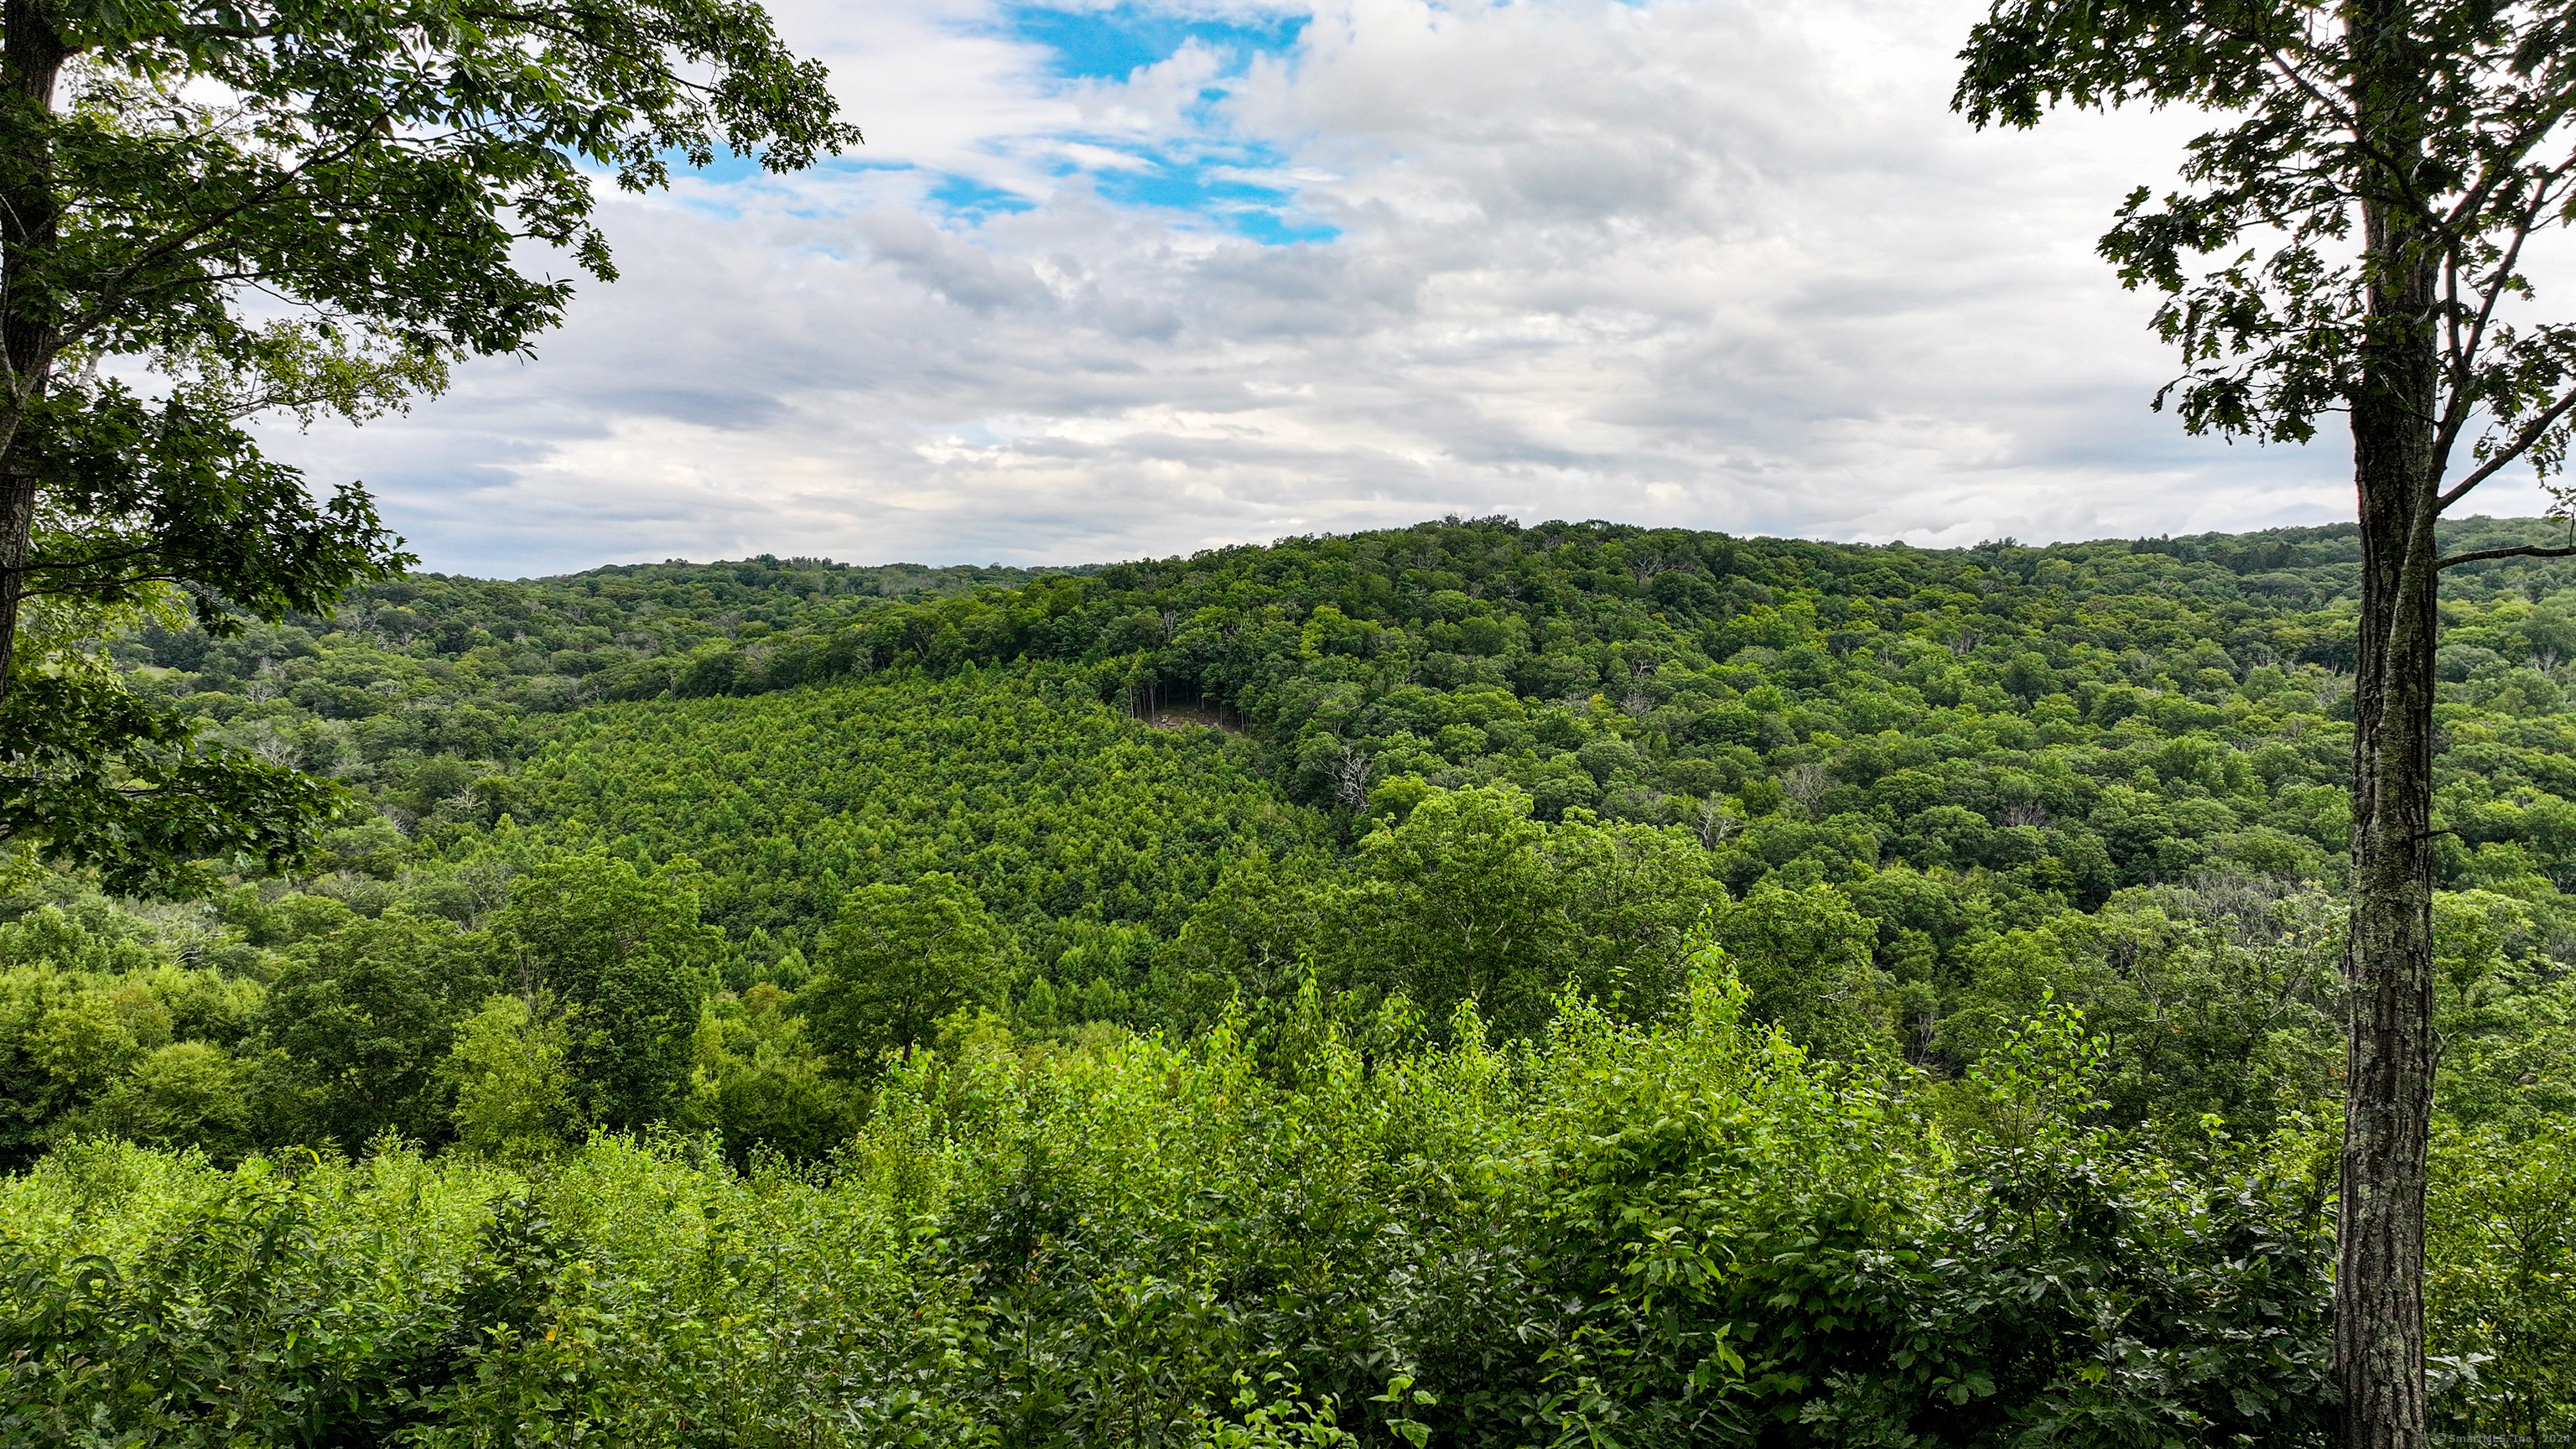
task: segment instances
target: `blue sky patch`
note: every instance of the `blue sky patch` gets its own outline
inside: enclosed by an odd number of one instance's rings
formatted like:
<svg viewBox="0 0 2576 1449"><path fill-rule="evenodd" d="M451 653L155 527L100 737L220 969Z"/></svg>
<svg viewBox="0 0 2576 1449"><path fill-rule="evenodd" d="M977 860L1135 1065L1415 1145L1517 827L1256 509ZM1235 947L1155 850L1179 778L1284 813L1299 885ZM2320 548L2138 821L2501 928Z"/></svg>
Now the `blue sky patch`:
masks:
<svg viewBox="0 0 2576 1449"><path fill-rule="evenodd" d="M1217 154L1187 155L1136 153L1142 165L1132 169L1103 170L1092 177L1096 193L1113 204L1187 212L1256 241L1271 245L1332 240L1340 234L1337 227L1295 217L1294 191L1237 175L1246 166L1258 167L1278 160L1261 148L1234 147Z"/></svg>
<svg viewBox="0 0 2576 1449"><path fill-rule="evenodd" d="M1082 144L1082 158L1058 154L1041 166L1068 181L1080 175L1098 197L1115 206L1177 214L1175 224L1227 232L1266 245L1332 242L1341 232L1299 208L1295 186L1282 178L1289 160L1268 146L1234 133L1225 109L1231 81L1245 74L1257 57L1293 51L1311 16L1286 12L1219 19L1160 9L1128 0L1100 9L1003 3L996 28L1015 40L1045 48L1052 56L1040 85L1116 84L1196 43L1219 56L1214 75L1183 107L1181 134L1143 143L1133 134L1088 134L1077 130L1040 137L993 137L982 144L994 154L1053 151L1048 142ZM970 175L936 170L920 174L923 209L953 225L975 227L996 217L1033 211L1042 201ZM675 177L690 176L707 185L684 194L683 204L715 215L737 215L735 185L756 180L762 172L756 157L720 156L705 170L691 171L676 154L665 154ZM910 161L884 162L860 152L823 163L832 170L917 171Z"/></svg>
<svg viewBox="0 0 2576 1449"><path fill-rule="evenodd" d="M699 169L689 166L684 156L677 152L664 153L675 179L685 176L709 183L722 184L747 180L763 175L763 168L757 156L734 155L720 150L710 165Z"/></svg>
<svg viewBox="0 0 2576 1449"><path fill-rule="evenodd" d="M1024 212L1034 209L1034 203L1016 193L981 182L969 177L952 174L944 177L926 193L927 200L952 219L978 223L994 215Z"/></svg>
<svg viewBox="0 0 2576 1449"><path fill-rule="evenodd" d="M1004 4L999 27L1012 38L1053 52L1050 74L1063 81L1123 82L1140 69L1163 62L1194 42L1218 54L1217 81L1203 87L1186 113L1193 137L1157 147L1136 145L1132 138L1090 135L1063 136L1132 157L1133 166L1062 163L1057 174L1086 173L1099 197L1115 205L1180 212L1250 239L1270 245L1331 241L1339 230L1298 215L1293 188L1243 176L1278 168L1285 160L1267 148L1230 138L1222 107L1228 93L1223 81L1243 75L1257 56L1292 52L1311 18L1302 12L1213 19L1124 1L1107 7L1078 9L1036 4Z"/></svg>
<svg viewBox="0 0 2576 1449"><path fill-rule="evenodd" d="M1311 17L1299 13L1247 20L1217 20L1158 12L1127 3L1104 9L1073 10L1009 4L1001 10L1005 34L1055 51L1054 72L1064 78L1122 81L1138 69L1167 59L1193 39L1234 58L1228 73L1239 73L1253 52L1280 53L1292 48Z"/></svg>
<svg viewBox="0 0 2576 1449"><path fill-rule="evenodd" d="M1340 237L1340 229L1325 223L1295 221L1277 211L1245 210L1225 218L1237 233L1262 244L1270 246L1328 242Z"/></svg>

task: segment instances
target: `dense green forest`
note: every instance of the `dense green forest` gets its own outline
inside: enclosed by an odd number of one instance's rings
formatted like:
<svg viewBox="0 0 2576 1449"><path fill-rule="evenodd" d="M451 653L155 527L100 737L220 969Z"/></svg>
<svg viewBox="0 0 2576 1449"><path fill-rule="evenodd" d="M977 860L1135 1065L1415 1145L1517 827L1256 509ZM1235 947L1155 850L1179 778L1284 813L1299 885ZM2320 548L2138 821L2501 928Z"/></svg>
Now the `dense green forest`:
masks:
<svg viewBox="0 0 2576 1449"><path fill-rule="evenodd" d="M1079 570L856 568L808 560L633 566L519 584L412 575L233 639L157 625L107 643L130 687L201 718L208 737L342 784L349 810L308 874L261 878L242 861L201 901L120 900L77 874L19 871L0 910L0 1214L7 1434L59 1441L1181 1444L2322 1443L2356 548L2351 528L1933 552L1576 524L1451 521ZM2576 1426L2576 712L2576 563L2455 570L2438 662L2441 1031L2433 1297L2437 1409L2448 1429L2540 1445ZM2555 538L2548 524L2468 520L2452 547Z"/></svg>

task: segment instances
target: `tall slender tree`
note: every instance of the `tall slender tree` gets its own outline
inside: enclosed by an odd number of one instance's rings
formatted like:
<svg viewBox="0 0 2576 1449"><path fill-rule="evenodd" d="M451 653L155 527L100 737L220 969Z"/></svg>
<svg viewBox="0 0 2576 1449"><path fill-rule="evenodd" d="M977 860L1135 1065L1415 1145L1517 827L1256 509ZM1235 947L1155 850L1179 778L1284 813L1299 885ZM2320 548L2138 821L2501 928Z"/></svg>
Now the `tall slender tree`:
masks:
<svg viewBox="0 0 2576 1449"><path fill-rule="evenodd" d="M2328 413L2344 412L2351 432L2363 565L2355 705L2348 1103L2341 1168L2335 1355L2345 1440L2354 1449L2422 1445L2426 1431L2422 1296L2423 1210L2432 1080L2431 781L2437 581L2442 570L2486 559L2571 552L2535 543L2441 555L2435 521L2483 483L2518 465L2556 474L2576 404L2576 328L2540 318L2524 260L2533 237L2576 218L2576 4L2553 0L2001 0L1970 35L1955 103L1976 125L2033 126L2051 106L2187 105L2212 112L2218 124L2189 143L2174 192L2133 191L2098 247L2129 286L2163 294L2153 325L2181 351L2186 370L2159 395L2192 431L2305 443Z"/></svg>
<svg viewBox="0 0 2576 1449"><path fill-rule="evenodd" d="M290 857L333 796L290 773L197 745L183 724L118 690L111 676L27 641L43 610L109 609L180 596L210 629L330 605L344 589L406 562L359 486L317 501L297 472L264 458L242 423L263 411L365 415L439 382L461 355L518 352L561 317L572 284L538 268L546 246L603 281L615 273L593 214L595 177L640 191L725 149L788 171L852 140L817 65L791 57L747 0L0 0L0 838L28 853L104 866L121 885L184 885L187 857L234 848Z"/></svg>

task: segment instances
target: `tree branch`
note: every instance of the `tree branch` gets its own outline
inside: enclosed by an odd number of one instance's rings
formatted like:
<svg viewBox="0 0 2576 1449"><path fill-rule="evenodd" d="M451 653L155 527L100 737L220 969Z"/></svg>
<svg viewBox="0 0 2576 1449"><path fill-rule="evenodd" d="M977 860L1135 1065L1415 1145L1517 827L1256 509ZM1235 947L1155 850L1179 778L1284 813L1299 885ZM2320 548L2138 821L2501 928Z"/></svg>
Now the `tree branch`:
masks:
<svg viewBox="0 0 2576 1449"><path fill-rule="evenodd" d="M2520 170L2523 158L2549 136L2576 106L2576 91L2562 91L2553 104L2518 131L2488 147L2480 179L2465 189L2440 222L2444 231L2461 236L2497 189Z"/></svg>
<svg viewBox="0 0 2576 1449"><path fill-rule="evenodd" d="M335 146L319 148L278 168L273 176L194 225L154 239L123 260L89 289L101 296L100 302L61 323L60 332L67 339L82 338L134 303L161 290L212 281L249 280L254 274L189 274L142 286L131 285L134 276L159 264L198 262L202 257L195 244L237 217L256 211L291 205L304 198L303 184L315 170L341 163L381 137L370 130L345 135ZM436 148L464 137L487 136L507 130L495 123L453 127L436 135L411 138L415 144Z"/></svg>
<svg viewBox="0 0 2576 1449"><path fill-rule="evenodd" d="M2576 546L2562 547L2550 547L2523 545L2473 551L2436 560L2432 567L2437 571L2468 563L2516 557L2549 558L2576 556Z"/></svg>
<svg viewBox="0 0 2576 1449"><path fill-rule="evenodd" d="M2522 427L2508 446L2467 475L2459 484L2438 497L2435 512L2440 513L2525 452L2576 405L2576 391L2570 391Z"/></svg>
<svg viewBox="0 0 2576 1449"><path fill-rule="evenodd" d="M2498 306L2512 281L2520 253L2551 199L2550 186L2576 166L2576 154L2542 177L2513 226L2510 242L2480 285L2481 296L2478 314L2463 345L2459 336L2456 310L2448 320L2452 335L2450 401L2439 424L2434 456L2443 467L2475 409L2475 360L2483 346ZM2456 285L2458 248L2446 250L2446 269Z"/></svg>

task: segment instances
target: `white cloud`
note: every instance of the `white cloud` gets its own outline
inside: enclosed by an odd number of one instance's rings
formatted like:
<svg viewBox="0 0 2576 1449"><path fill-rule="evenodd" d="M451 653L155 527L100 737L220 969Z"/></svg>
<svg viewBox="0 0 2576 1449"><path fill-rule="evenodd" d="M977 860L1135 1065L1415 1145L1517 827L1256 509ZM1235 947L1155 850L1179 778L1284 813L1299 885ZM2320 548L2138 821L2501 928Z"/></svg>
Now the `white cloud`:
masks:
<svg viewBox="0 0 2576 1449"><path fill-rule="evenodd" d="M1457 10L1410 0L1324 0L1293 49L1234 59L1193 40L1124 81L1050 79L1048 52L970 0L906 0L884 7L782 6L781 31L827 63L871 141L860 162L795 179L684 183L671 197L604 205L625 280L588 290L536 363L482 361L410 418L280 444L320 477L365 476L434 568L530 574L635 558L824 554L855 560L1085 561L1410 521L1454 510L1923 542L2081 537L2327 520L2349 510L2340 450L2258 450L2184 438L2145 402L2172 365L2090 245L2127 186L2160 177L2185 127L2179 116L2061 117L2035 134L1975 134L1947 110L1950 60L1975 12L1968 4L1545 0ZM1242 208L1280 212L1339 231L1328 243L1264 247L1237 232ZM1132 186L1168 170L1202 191L1189 210L1153 210ZM961 212L937 196L963 179L1028 209Z"/></svg>

